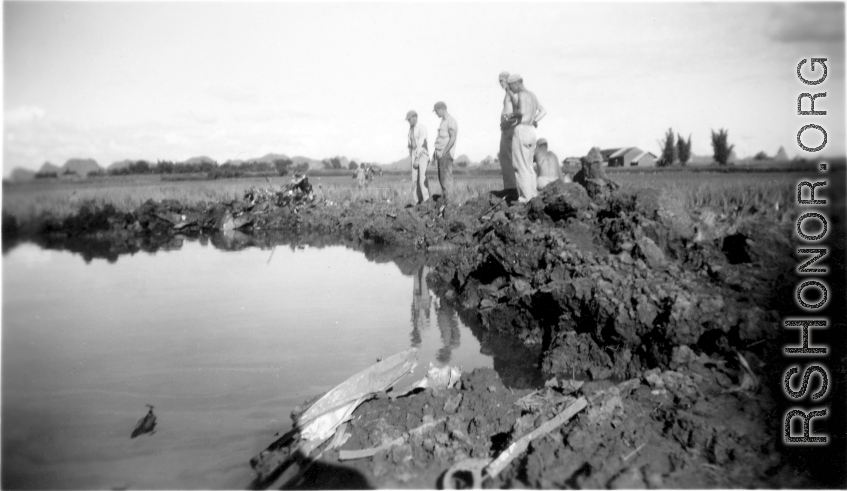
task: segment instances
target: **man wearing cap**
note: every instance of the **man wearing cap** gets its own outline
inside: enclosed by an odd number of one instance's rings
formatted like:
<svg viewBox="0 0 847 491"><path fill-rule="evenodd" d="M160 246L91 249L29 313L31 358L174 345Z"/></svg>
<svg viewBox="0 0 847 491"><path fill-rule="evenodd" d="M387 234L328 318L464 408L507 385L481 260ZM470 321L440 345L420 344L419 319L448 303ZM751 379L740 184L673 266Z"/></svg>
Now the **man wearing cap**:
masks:
<svg viewBox="0 0 847 491"><path fill-rule="evenodd" d="M424 125L418 122L418 116L415 110L409 110L405 118L409 123L408 145L412 169L413 187L417 205L428 200L430 196L426 174L427 165L429 160L427 140L427 130Z"/></svg>
<svg viewBox="0 0 847 491"><path fill-rule="evenodd" d="M501 134L499 151L498 155L503 179L504 190L511 199L517 199L517 188L515 176L515 172L512 162L511 147L515 124L511 116L513 112L513 94L510 92L507 80L509 73L504 71L499 76L499 83L505 92L501 114L500 122Z"/></svg>
<svg viewBox="0 0 847 491"><path fill-rule="evenodd" d="M522 77L518 74L510 74L507 80L511 92L515 94L514 103L514 111L510 117L516 121L512 143L512 161L516 176L516 181L520 202L526 202L537 195L537 188L536 175L532 167L533 157L536 145L536 137L535 128L538 122L546 115L546 111L540 104L535 95L524 87Z"/></svg>
<svg viewBox="0 0 847 491"><path fill-rule="evenodd" d="M448 114L446 103L439 101L434 106L434 112L442 119L434 145L435 149L433 157L434 162L437 158L439 180L442 190L442 198L445 203L449 203L451 198L453 198L453 182L452 169L455 150L455 143L458 129L456 119Z"/></svg>
<svg viewBox="0 0 847 491"><path fill-rule="evenodd" d="M557 156L556 154L548 150L548 145L546 139L540 138L537 142L536 150L534 155L535 163L535 167L537 171L537 190L541 191L547 185L558 180L564 180Z"/></svg>

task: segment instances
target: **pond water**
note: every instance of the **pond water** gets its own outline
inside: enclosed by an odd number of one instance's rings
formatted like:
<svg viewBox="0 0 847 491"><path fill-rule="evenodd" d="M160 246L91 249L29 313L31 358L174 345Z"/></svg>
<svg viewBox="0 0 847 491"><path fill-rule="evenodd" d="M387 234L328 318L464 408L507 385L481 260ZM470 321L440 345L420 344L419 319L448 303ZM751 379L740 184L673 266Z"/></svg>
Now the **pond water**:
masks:
<svg viewBox="0 0 847 491"><path fill-rule="evenodd" d="M173 250L141 252L108 261L25 243L5 252L3 262L2 397L2 471L4 488L78 489L115 488L244 488L253 478L248 461L291 427L290 410L307 399L320 394L381 358L415 345L419 348L419 366L412 379L422 377L429 363L458 365L467 371L479 367L493 367L512 385L538 382L530 354L510 341L467 326L450 306L431 292L426 283L427 266L371 262L363 254L341 246L252 248L226 252L199 241L185 241ZM158 423L154 434L129 439L137 420L146 413L146 404L154 405Z"/></svg>

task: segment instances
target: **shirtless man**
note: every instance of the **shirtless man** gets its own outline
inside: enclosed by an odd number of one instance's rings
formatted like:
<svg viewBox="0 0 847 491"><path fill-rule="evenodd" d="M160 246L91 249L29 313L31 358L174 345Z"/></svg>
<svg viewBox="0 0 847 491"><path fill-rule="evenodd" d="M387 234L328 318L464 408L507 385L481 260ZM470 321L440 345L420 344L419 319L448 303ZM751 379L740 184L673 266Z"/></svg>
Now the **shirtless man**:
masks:
<svg viewBox="0 0 847 491"><path fill-rule="evenodd" d="M549 184L558 180L562 180L566 182L562 173L556 154L548 150L546 138L538 139L534 157L535 161L535 167L537 171L537 189L540 191Z"/></svg>
<svg viewBox="0 0 847 491"><path fill-rule="evenodd" d="M513 111L512 94L506 81L510 73L502 72L499 76L499 82L505 93L503 101L503 107L500 120L501 134L499 152L499 159L503 181L503 188L507 197L512 200L517 198L517 188L515 176L515 172L512 162L511 148L514 129L514 121L510 118Z"/></svg>
<svg viewBox="0 0 847 491"><path fill-rule="evenodd" d="M519 201L525 203L537 195L536 175L532 167L533 157L536 145L536 131L537 123L546 115L546 111L539 103L536 96L524 87L522 77L518 74L511 74L507 80L511 92L515 94L514 101L514 111L510 118L516 122L512 143L512 162L515 170Z"/></svg>

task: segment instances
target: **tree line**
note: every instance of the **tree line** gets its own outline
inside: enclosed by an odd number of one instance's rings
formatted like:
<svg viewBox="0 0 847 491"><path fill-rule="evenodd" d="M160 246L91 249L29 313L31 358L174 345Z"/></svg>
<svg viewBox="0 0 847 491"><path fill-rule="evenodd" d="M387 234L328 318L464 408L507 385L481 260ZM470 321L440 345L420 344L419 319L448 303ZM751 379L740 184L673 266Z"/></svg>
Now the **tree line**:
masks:
<svg viewBox="0 0 847 491"><path fill-rule="evenodd" d="M252 174L270 174L285 175L291 172L304 172L309 169L307 163L296 164L290 159L276 159L270 162L262 161L250 161L237 164L229 162L220 165L216 161L186 162L176 162L164 160L160 160L154 163L143 160L131 162L124 166L98 170L89 172L87 176L116 176L158 174L162 175L173 174L194 174L203 173L213 178L218 177L237 177ZM67 169L56 172L40 172L35 174L35 178L55 178L67 174L74 174L72 170Z"/></svg>
<svg viewBox="0 0 847 491"><path fill-rule="evenodd" d="M667 166L677 164L685 166L691 159L691 144L692 146L691 134L686 141L678 132L675 140L673 131L670 127L662 140L659 140L659 145L661 149L661 156L656 163L657 166ZM715 162L722 166L726 166L735 146L728 143L728 130L721 129L717 132L711 129L711 142L713 150L713 158Z"/></svg>

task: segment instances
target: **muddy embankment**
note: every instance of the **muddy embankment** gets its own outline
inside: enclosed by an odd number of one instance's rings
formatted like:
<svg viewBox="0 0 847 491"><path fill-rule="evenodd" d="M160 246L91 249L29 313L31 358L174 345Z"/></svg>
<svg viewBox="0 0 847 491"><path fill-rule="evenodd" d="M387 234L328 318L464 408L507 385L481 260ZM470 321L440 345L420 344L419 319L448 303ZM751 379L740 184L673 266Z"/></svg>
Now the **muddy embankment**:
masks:
<svg viewBox="0 0 847 491"><path fill-rule="evenodd" d="M793 288L792 225L772 210L697 210L692 214L666 201L660 191L625 191L595 168L586 168L573 183L555 183L527 204L510 203L497 196L486 196L444 209L432 203L404 209L390 203L359 201L336 203L316 200L304 183L279 191L250 189L241 200L188 207L174 201L149 202L130 213L88 206L71 218L20 223L3 216L4 247L19 239L114 259L123 253L177 246L185 238L200 238L226 249L277 244L344 244L399 263L426 261L434 266L428 282L478 330L513 336L539 354L538 364L553 380L543 389L524 388L486 370L465 374L455 388L419 392L397 399L382 397L363 403L353 414L346 443L327 453L289 486L302 487L430 487L460 484L443 476L456 461L494 458L513 442L551 418L576 397L585 397L589 406L567 424L537 440L503 472L483 482L485 487L797 487L841 485L830 476L808 472L809 458L780 446L784 400L779 390L782 365L779 325ZM369 458L341 462L338 451L373 447L399 440ZM256 488L277 483L259 480ZM471 473L460 473L467 485Z"/></svg>

